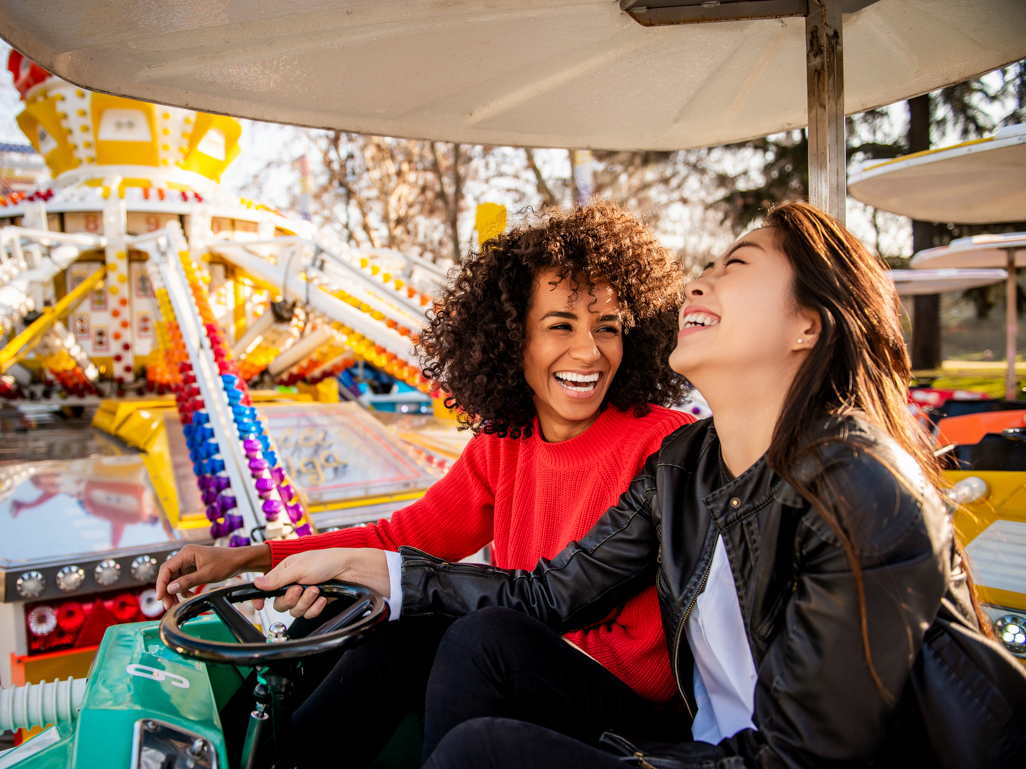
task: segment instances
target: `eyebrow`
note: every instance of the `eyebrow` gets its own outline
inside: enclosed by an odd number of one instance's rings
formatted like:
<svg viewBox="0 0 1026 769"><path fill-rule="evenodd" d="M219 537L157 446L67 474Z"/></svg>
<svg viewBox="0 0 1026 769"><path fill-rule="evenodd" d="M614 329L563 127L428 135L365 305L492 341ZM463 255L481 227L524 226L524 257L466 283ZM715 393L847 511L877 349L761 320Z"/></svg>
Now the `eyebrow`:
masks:
<svg viewBox="0 0 1026 769"><path fill-rule="evenodd" d="M577 320L578 317L575 313L563 311L551 311L542 316L541 320L544 320L548 318L558 318L572 320ZM622 318L618 315L614 314L609 314L598 317L598 322L609 322L611 321L622 322Z"/></svg>
<svg viewBox="0 0 1026 769"><path fill-rule="evenodd" d="M765 251L765 249L755 241L747 240L740 240L733 244L730 249L726 252L720 258L725 261L728 258L737 250L743 247L753 247ZM703 272L714 266L715 260L706 264L703 268Z"/></svg>

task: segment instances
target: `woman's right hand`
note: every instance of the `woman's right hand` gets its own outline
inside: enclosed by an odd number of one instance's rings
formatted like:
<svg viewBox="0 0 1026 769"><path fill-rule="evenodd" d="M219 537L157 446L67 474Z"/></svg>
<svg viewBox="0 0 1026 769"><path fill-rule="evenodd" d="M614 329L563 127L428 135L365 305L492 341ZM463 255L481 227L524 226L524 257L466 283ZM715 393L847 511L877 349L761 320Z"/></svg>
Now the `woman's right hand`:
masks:
<svg viewBox="0 0 1026 769"><path fill-rule="evenodd" d="M160 567L156 584L157 598L162 601L166 610L170 610L182 598L191 598L195 587L223 581L243 572L252 571L264 571L272 566L270 548L267 544L235 548L204 546L188 544L172 556Z"/></svg>
<svg viewBox="0 0 1026 769"><path fill-rule="evenodd" d="M289 556L267 574L256 577L254 585L263 590L274 590L293 583L298 583L283 595L274 599L275 611L283 612L287 611L294 617L314 618L320 615L327 603L316 587L301 587L336 580L341 580L366 586L389 598L390 586L387 562L383 551L375 548L333 548L301 552Z"/></svg>

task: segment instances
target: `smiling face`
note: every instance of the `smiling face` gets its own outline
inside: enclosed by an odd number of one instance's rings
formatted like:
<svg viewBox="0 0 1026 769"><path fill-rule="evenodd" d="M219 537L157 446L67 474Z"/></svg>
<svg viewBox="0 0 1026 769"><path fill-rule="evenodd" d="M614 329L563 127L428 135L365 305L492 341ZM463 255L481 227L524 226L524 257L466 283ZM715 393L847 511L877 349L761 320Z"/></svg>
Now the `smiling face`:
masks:
<svg viewBox="0 0 1026 769"><path fill-rule="evenodd" d="M552 270L544 270L537 274L527 316L523 363L524 375L533 392L533 399L543 437L550 442L565 440L582 433L598 418L603 401L623 357L622 325L617 294L608 284L582 285L575 299L568 280L552 285L558 275Z"/></svg>
<svg viewBox="0 0 1026 769"><path fill-rule="evenodd" d="M687 285L685 302L680 311L677 347L670 356L671 368L689 378L702 391L704 379L722 387L720 377L724 374L757 378L779 376L791 381L799 361L796 355L808 350L815 341L817 322L795 304L792 292L793 273L789 260L775 243L773 229L759 229L746 234Z"/></svg>

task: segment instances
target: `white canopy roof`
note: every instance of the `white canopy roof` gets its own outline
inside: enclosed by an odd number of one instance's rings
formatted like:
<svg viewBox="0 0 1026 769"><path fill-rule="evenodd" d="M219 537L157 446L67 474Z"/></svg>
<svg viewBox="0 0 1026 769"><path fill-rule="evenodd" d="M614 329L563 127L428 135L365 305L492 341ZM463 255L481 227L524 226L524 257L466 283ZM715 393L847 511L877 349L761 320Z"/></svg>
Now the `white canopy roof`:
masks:
<svg viewBox="0 0 1026 769"><path fill-rule="evenodd" d="M1002 269L939 269L935 270L892 270L888 273L894 283L899 296L928 295L951 291L960 291L1005 281L1007 277L1007 271Z"/></svg>
<svg viewBox="0 0 1026 769"><path fill-rule="evenodd" d="M921 251L912 258L911 265L914 269L967 268L995 268L1007 266L1009 252L1015 253L1015 267L1026 267L1026 233L1012 233L1003 235L982 235L958 239L945 246Z"/></svg>
<svg viewBox="0 0 1026 769"><path fill-rule="evenodd" d="M874 161L864 165L849 176L848 190L853 197L872 206L919 220L965 223L986 223L1026 221L1026 124L1002 128L991 137L884 161Z"/></svg>
<svg viewBox="0 0 1026 769"><path fill-rule="evenodd" d="M257 119L378 134L490 144L618 149L676 149L735 141L806 125L805 25L802 17L645 27L611 0L519 0L513 4L482 0L295 0L223 0L199 3L126 0L68 0L58 3L6 0L0 8L0 35L30 58L61 77L88 88L156 102ZM1026 56L1026 2L1016 0L841 0L845 9L860 9L844 16L845 112L858 112L957 82ZM653 0L631 11L639 18L666 10L664 0ZM799 5L799 1L755 0L743 6L755 9ZM694 13L701 0L676 0ZM730 0L724 0L708 13L729 11Z"/></svg>

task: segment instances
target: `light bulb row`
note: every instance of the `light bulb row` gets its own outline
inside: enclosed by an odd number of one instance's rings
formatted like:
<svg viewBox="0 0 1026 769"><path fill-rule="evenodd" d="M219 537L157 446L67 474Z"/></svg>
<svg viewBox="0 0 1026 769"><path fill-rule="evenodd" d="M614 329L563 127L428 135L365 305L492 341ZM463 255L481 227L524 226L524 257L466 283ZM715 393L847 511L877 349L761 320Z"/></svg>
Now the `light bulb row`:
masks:
<svg viewBox="0 0 1026 769"><path fill-rule="evenodd" d="M303 522L304 512L299 496L280 463L265 425L253 406L245 380L210 306L208 294L198 267L184 250L180 258L193 301L219 373L219 394L224 397L234 424L236 435L247 461L247 468L258 496L262 501L261 508L267 523L276 523L284 514L298 536L313 534L311 524ZM249 545L249 539L236 531L242 526L241 517L230 512L229 502L223 502L226 489L219 488L225 481L215 480L213 484L208 483L204 498L214 537L230 536L229 546ZM216 477L222 471L223 463L212 430L201 424L194 432L201 465L198 469ZM202 464L217 459L213 464Z"/></svg>

